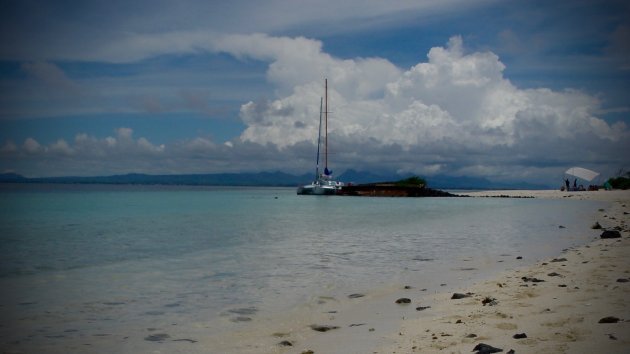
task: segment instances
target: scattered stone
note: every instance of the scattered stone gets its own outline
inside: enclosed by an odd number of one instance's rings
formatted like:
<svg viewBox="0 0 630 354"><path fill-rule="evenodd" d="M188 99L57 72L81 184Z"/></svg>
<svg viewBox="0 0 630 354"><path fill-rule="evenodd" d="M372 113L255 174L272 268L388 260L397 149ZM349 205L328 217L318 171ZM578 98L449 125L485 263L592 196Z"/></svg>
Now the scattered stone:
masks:
<svg viewBox="0 0 630 354"><path fill-rule="evenodd" d="M620 319L616 317L612 316L608 316L599 320L598 323L616 323L620 321Z"/></svg>
<svg viewBox="0 0 630 354"><path fill-rule="evenodd" d="M170 338L171 337L167 334L163 333L158 333L160 334L153 334L148 336L143 339L147 341L159 342L163 341L166 339Z"/></svg>
<svg viewBox="0 0 630 354"><path fill-rule="evenodd" d="M602 229L602 226L597 222L595 222L591 227L591 229Z"/></svg>
<svg viewBox="0 0 630 354"><path fill-rule="evenodd" d="M554 259L549 262L565 262L568 260L565 258L554 258Z"/></svg>
<svg viewBox="0 0 630 354"><path fill-rule="evenodd" d="M324 325L311 325L310 328L316 331L321 332L327 332L331 330L337 329L339 328L338 326Z"/></svg>
<svg viewBox="0 0 630 354"><path fill-rule="evenodd" d="M420 306L415 309L418 311L422 311L427 309L431 307L429 306Z"/></svg>
<svg viewBox="0 0 630 354"><path fill-rule="evenodd" d="M514 339L522 339L527 338L527 337L526 333L518 333L513 336Z"/></svg>
<svg viewBox="0 0 630 354"><path fill-rule="evenodd" d="M458 324L462 324L463 323L461 319L459 319L454 323Z"/></svg>
<svg viewBox="0 0 630 354"><path fill-rule="evenodd" d="M486 305L490 306L494 306L498 304L497 300L494 298L489 297L485 297L482 301L483 306L487 306Z"/></svg>
<svg viewBox="0 0 630 354"><path fill-rule="evenodd" d="M511 349L506 353L509 354L515 354L515 351L512 349Z"/></svg>
<svg viewBox="0 0 630 354"><path fill-rule="evenodd" d="M630 281L629 279L621 278L616 280L618 281L616 282L625 283Z"/></svg>
<svg viewBox="0 0 630 354"><path fill-rule="evenodd" d="M408 290L413 289L413 287L408 285L407 285L403 287L405 288L403 289Z"/></svg>
<svg viewBox="0 0 630 354"><path fill-rule="evenodd" d="M185 338L181 339L176 339L172 341L177 342L182 342L197 343L198 341L196 340Z"/></svg>
<svg viewBox="0 0 630 354"><path fill-rule="evenodd" d="M465 338L476 338L477 336L478 335L472 333L467 335L466 334Z"/></svg>
<svg viewBox="0 0 630 354"><path fill-rule="evenodd" d="M470 293L462 294L464 293L454 293L451 298L452 299L461 299L471 297L472 294Z"/></svg>
<svg viewBox="0 0 630 354"><path fill-rule="evenodd" d="M477 352L479 354L488 354L501 352L504 350L497 348L493 347L489 345L483 343L479 343L474 347L473 352Z"/></svg>
<svg viewBox="0 0 630 354"><path fill-rule="evenodd" d="M524 258L521 256L518 256L515 258L519 260L522 259Z"/></svg>
<svg viewBox="0 0 630 354"><path fill-rule="evenodd" d="M621 236L620 232L615 230L605 230L600 236L601 239L605 239L620 238Z"/></svg>
<svg viewBox="0 0 630 354"><path fill-rule="evenodd" d="M238 316L230 320L233 322L248 322L252 321L252 319L251 317L243 316Z"/></svg>
<svg viewBox="0 0 630 354"><path fill-rule="evenodd" d="M354 299L363 297L366 295L362 294L357 293L353 294L348 295L348 298Z"/></svg>
<svg viewBox="0 0 630 354"><path fill-rule="evenodd" d="M365 325L365 323L358 323L354 324L355 323L351 324L350 323L349 327L356 327Z"/></svg>
<svg viewBox="0 0 630 354"><path fill-rule="evenodd" d="M564 277L560 274L555 272L551 272L553 273L549 273L548 276L553 276L551 277L555 276L560 277Z"/></svg>
<svg viewBox="0 0 630 354"><path fill-rule="evenodd" d="M301 352L301 354L314 354L314 351L310 350L306 350L306 351Z"/></svg>
<svg viewBox="0 0 630 354"><path fill-rule="evenodd" d="M369 332L373 332L376 330L373 328L369 328L368 332L369 330Z"/></svg>
<svg viewBox="0 0 630 354"><path fill-rule="evenodd" d="M411 299L407 298L400 298L395 301L396 304L407 304L411 303Z"/></svg>
<svg viewBox="0 0 630 354"><path fill-rule="evenodd" d="M559 225L559 229L565 229L566 227L562 225Z"/></svg>
<svg viewBox="0 0 630 354"><path fill-rule="evenodd" d="M293 346L293 343L287 340L284 340L277 344L281 346L289 347Z"/></svg>
<svg viewBox="0 0 630 354"><path fill-rule="evenodd" d="M561 287L564 288L568 286L565 284L559 284L558 287Z"/></svg>
<svg viewBox="0 0 630 354"><path fill-rule="evenodd" d="M545 280L543 280L533 277L521 277L521 279L525 282L532 282L536 283L541 282L545 282Z"/></svg>
<svg viewBox="0 0 630 354"><path fill-rule="evenodd" d="M608 338L612 340L617 340L617 337L612 334L606 334L610 337Z"/></svg>

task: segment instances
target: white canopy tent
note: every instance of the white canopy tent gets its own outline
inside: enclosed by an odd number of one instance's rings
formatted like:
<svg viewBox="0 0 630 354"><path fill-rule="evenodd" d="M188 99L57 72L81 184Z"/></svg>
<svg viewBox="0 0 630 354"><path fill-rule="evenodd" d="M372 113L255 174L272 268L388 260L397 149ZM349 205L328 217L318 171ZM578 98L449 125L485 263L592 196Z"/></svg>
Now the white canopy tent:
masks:
<svg viewBox="0 0 630 354"><path fill-rule="evenodd" d="M571 167L564 173L590 182L594 179L599 175L599 173L591 170L579 167Z"/></svg>

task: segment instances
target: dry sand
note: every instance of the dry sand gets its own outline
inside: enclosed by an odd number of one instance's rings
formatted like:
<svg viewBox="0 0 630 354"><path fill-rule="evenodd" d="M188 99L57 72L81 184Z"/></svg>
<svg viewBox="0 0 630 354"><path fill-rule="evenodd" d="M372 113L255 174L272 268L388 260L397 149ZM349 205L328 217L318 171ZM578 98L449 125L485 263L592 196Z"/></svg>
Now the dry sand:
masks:
<svg viewBox="0 0 630 354"><path fill-rule="evenodd" d="M589 244L568 250L554 258L532 265L508 271L493 279L480 281L456 292L472 294L464 299L451 299L453 292L428 294L401 289L385 294L369 294L366 300L337 313L323 315L311 321L327 322L340 328L320 333L306 327L286 334L292 346L278 346L271 352L280 353L466 353L471 353L476 345L483 343L502 349L505 354L511 350L517 353L630 353L630 253L630 228L628 214L630 210L630 191L567 192L553 191L493 191L469 193L470 196L483 197L509 196L518 197L589 199L610 202L609 206L598 212L596 219L604 229L621 228L621 239L596 239ZM410 298L411 304L397 305L390 300L395 296ZM601 319L610 316L617 318L617 323L598 323ZM525 333L526 338L515 339L513 335ZM422 310L416 310L421 306L430 306ZM381 322L389 325L378 326Z"/></svg>

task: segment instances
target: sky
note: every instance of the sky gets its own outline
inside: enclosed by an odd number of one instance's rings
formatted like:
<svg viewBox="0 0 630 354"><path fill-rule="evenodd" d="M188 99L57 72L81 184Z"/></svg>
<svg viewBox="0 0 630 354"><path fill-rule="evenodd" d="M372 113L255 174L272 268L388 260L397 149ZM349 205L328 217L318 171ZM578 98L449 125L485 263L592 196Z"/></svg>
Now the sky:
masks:
<svg viewBox="0 0 630 354"><path fill-rule="evenodd" d="M349 169L383 173L417 174L429 178L440 175L483 177L495 181L561 184L564 170L575 165L590 168L608 177L630 166L630 3L623 1L367 0L329 1L263 0L259 1L143 0L78 1L0 0L0 172L13 172L28 176L87 176L132 173L169 174L278 171L296 174L309 173L314 169L321 99L327 78L329 102L329 167L338 174Z"/></svg>

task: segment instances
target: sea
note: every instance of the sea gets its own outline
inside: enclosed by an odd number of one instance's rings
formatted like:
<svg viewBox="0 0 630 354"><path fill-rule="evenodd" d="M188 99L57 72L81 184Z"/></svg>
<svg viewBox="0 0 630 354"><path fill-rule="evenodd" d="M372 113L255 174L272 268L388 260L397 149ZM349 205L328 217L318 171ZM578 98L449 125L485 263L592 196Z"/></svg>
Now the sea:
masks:
<svg viewBox="0 0 630 354"><path fill-rule="evenodd" d="M494 198L393 198L298 196L294 188L202 187L185 186L0 184L0 352L23 353L200 353L229 352L238 346L236 333L274 332L273 324L315 310L321 299L345 299L350 294L366 294L393 287L411 286L442 290L457 289L465 283L560 254L562 250L589 242L594 236L591 226L596 211L604 204L590 201Z"/></svg>

